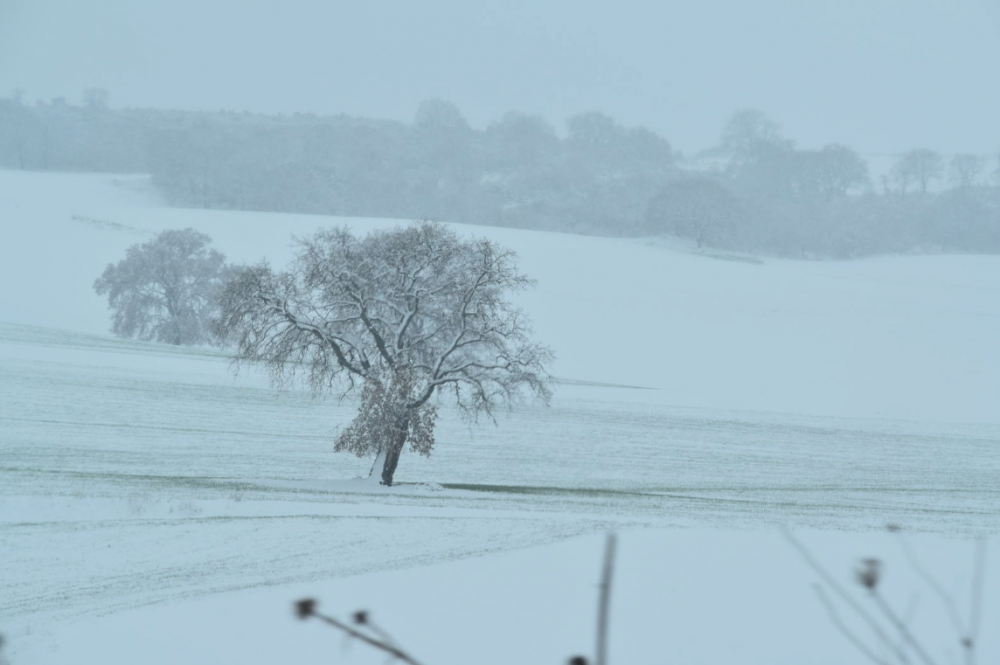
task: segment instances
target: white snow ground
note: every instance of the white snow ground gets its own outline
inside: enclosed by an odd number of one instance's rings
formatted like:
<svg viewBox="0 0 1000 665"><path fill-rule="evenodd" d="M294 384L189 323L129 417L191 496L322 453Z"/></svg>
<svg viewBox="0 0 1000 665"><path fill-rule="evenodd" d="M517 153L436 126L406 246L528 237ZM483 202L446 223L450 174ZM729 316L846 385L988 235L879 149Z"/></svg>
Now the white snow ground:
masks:
<svg viewBox="0 0 1000 665"><path fill-rule="evenodd" d="M371 462L331 454L332 432L352 416L352 405L271 389L259 374L232 376L224 353L110 339L106 307L90 287L105 265L160 229L192 226L208 232L231 260L287 260L290 234L347 222L360 232L397 221L166 209L156 202L143 178L0 172L0 547L0 628L10 663L131 663L384 662L382 658L322 627L291 620L290 601L314 594L332 614L366 607L425 663L557 662L590 649L601 532L623 531L613 617L611 662L814 663L862 662L828 620L809 587L816 578L777 533L777 525L794 526L843 580L859 557L877 555L888 560L887 592L903 608L919 593L914 624L944 663L958 652L950 623L882 526L899 523L963 610L969 605L973 537L1000 532L1000 257L934 256L814 263L699 255L677 245L456 226L514 247L540 287L521 301L559 357L553 372L563 379L551 408L532 407L473 431L446 411L432 458L404 457L392 491L358 480ZM981 663L1000 661L1000 558L994 545L986 582Z"/></svg>

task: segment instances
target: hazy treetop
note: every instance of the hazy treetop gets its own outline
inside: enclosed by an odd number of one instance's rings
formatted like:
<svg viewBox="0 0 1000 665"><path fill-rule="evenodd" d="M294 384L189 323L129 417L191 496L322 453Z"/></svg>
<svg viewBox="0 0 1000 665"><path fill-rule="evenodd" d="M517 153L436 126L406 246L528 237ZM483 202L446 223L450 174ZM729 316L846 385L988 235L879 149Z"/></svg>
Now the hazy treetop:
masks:
<svg viewBox="0 0 1000 665"><path fill-rule="evenodd" d="M1000 58L1000 4L992 0L680 0L624 0L614 3L585 0L480 1L456 0L382 0L370 2L195 0L0 0L0 95L22 87L30 100L65 95L78 100L88 88L108 88L111 105L349 114L411 120L421 99L441 98L453 101L474 126L481 127L513 108L560 123L574 113L592 110L608 113L626 125L646 124L686 152L712 146L729 115L738 108L763 108L806 148L838 141L866 153L898 153L925 143L944 152L979 152L1000 143L996 120L1000 94L990 75Z"/></svg>

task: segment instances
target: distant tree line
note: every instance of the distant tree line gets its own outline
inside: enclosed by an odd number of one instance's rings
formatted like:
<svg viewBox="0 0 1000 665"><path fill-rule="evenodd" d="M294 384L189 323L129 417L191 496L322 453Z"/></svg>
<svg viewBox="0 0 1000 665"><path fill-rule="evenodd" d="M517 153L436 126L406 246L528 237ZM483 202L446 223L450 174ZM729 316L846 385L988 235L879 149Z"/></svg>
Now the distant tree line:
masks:
<svg viewBox="0 0 1000 665"><path fill-rule="evenodd" d="M818 150L800 149L780 132L780 127L758 110L736 112L724 129L718 146L705 152L676 179L666 184L649 203L646 231L692 238L697 245L807 258L848 258L880 253L945 252L975 252L994 253L1000 251L1000 154L992 161L975 154L956 154L948 161L930 149L914 149L899 156L889 171L874 183L865 160L849 147L832 143Z"/></svg>
<svg viewBox="0 0 1000 665"><path fill-rule="evenodd" d="M439 220L611 236L672 235L688 238L699 246L811 258L860 256L888 252L1000 252L1000 156L956 155L949 160L930 150L913 150L900 157L890 172L873 182L864 159L849 147L833 144L818 150L798 149L763 112L738 111L724 129L718 145L689 160L675 154L668 141L643 127L629 128L598 112L571 116L562 134L543 118L512 112L481 130L473 129L454 105L441 99L423 102L410 123L345 116L287 115L110 108L106 91L88 90L81 105L59 98L27 105L20 94L0 99L0 168L71 171L147 172L170 204L191 207Z"/></svg>

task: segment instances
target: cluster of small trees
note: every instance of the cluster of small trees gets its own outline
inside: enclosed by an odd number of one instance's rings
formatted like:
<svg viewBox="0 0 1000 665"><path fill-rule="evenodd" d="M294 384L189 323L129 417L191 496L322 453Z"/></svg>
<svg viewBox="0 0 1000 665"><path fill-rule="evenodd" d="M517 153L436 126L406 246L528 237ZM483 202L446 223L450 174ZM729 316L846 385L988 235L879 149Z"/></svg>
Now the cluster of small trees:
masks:
<svg viewBox="0 0 1000 665"><path fill-rule="evenodd" d="M150 145L150 172L168 199L176 205L399 218L429 218L477 224L537 228L615 235L634 233L641 224L646 200L675 171L671 147L665 140L641 128L624 128L608 116L592 112L570 118L565 139L541 118L511 112L481 131L473 130L455 106L439 99L421 103L412 124L343 117L314 117L212 116L199 123L162 131Z"/></svg>
<svg viewBox="0 0 1000 665"><path fill-rule="evenodd" d="M552 357L551 350L530 340L530 320L507 300L509 295L534 284L517 270L515 253L487 240L464 240L441 224L424 222L359 238L346 229L325 230L298 242L297 256L286 272L275 272L268 264L228 268L222 254L209 248L209 237L192 229L163 232L151 241L130 247L125 260L109 265L93 286L99 295L107 295L116 335L177 344L230 343L236 347L236 361L264 366L277 384L302 374L313 391L335 389L346 395L358 391L361 403L357 418L336 437L335 449L381 460L381 484L391 485L401 453L408 442L412 451L429 456L434 445L435 397L445 392L464 415L473 420L515 403L525 391L546 402L551 394L545 366Z"/></svg>
<svg viewBox="0 0 1000 665"><path fill-rule="evenodd" d="M108 94L93 89L80 107L60 99L28 106L19 96L0 100L0 166L11 168L148 172L169 203L180 206L440 220L613 236L667 234L690 238L700 245L798 257L848 257L887 252L1000 251L1000 160L972 154L955 155L948 159L926 148L904 153L890 170L872 179L866 161L850 147L833 144L814 150L797 148L763 112L739 111L724 128L717 147L680 162L665 139L643 128L626 128L601 113L582 113L569 119L562 134L542 118L511 112L481 130L473 129L454 105L438 99L422 103L412 123L337 116L206 113L108 108Z"/></svg>
<svg viewBox="0 0 1000 665"><path fill-rule="evenodd" d="M0 167L25 170L96 171L127 173L147 172L146 145L155 116L169 115L161 112L126 110L112 110L108 105L109 97L106 91L96 89L86 91L83 105L73 105L62 97L30 105L26 104L20 91L0 100Z"/></svg>
<svg viewBox="0 0 1000 665"><path fill-rule="evenodd" d="M180 206L452 221L612 235L635 234L642 224L647 200L675 170L671 145L648 129L624 127L601 113L583 113L568 120L564 138L543 118L511 112L482 130L473 129L454 105L439 99L421 103L412 123L308 114L285 116L224 112L218 113L108 108L107 97L94 93L85 105L75 106L61 99L29 105L19 97L0 99L0 167L45 170L148 172L169 203Z"/></svg>
<svg viewBox="0 0 1000 665"><path fill-rule="evenodd" d="M881 177L881 189L872 182L865 159L847 146L832 144L817 150L797 149L794 142L784 137L778 126L759 111L747 110L735 114L722 133L719 146L703 154L699 164L665 186L648 203L645 232L672 235L693 239L699 245L808 258L847 258L877 253L943 251L1000 252L1000 155L996 173L990 176L988 159L973 154L958 154L947 163L941 155L926 149L913 150L900 156L890 171ZM946 174L951 187L944 187Z"/></svg>
<svg viewBox="0 0 1000 665"><path fill-rule="evenodd" d="M883 177L883 188L887 191L894 191L901 195L906 195L912 186L923 194L927 194L930 184L947 180L954 189L967 190L984 185L988 180L989 160L981 155L966 153L955 154L948 162L940 154L928 149L917 149L908 152L901 156L894 165L889 174ZM998 155L998 169L993 175L1000 185L1000 155Z"/></svg>

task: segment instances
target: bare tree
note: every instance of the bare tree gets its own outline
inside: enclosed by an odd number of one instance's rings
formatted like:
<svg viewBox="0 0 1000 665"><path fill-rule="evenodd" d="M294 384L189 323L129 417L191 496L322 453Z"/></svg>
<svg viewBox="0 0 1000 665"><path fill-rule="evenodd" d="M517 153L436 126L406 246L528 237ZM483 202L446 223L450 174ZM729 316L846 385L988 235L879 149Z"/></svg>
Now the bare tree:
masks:
<svg viewBox="0 0 1000 665"><path fill-rule="evenodd" d="M917 183L922 193L927 192L930 181L940 179L944 172L945 163L941 155L929 149L916 149L906 153L897 161L892 170L892 174L900 188L901 193L905 194L907 186L911 183Z"/></svg>
<svg viewBox="0 0 1000 665"><path fill-rule="evenodd" d="M733 114L724 128L717 151L729 157L737 163L757 160L776 151L780 152L792 150L795 143L785 138L779 125L758 109L743 109Z"/></svg>
<svg viewBox="0 0 1000 665"><path fill-rule="evenodd" d="M818 170L818 185L822 194L827 201L844 196L853 188L860 188L869 185L870 181L867 163L857 152L846 146L838 144L830 144L825 146L819 151Z"/></svg>
<svg viewBox="0 0 1000 665"><path fill-rule="evenodd" d="M883 184L886 191L892 191L886 185L887 181L891 181L895 187L895 191L902 196L906 195L914 179L913 171L901 160L897 160L890 170L887 178L883 177Z"/></svg>
<svg viewBox="0 0 1000 665"><path fill-rule="evenodd" d="M218 298L227 272L224 254L209 248L211 237L189 228L182 230L166 230L149 242L128 247L126 258L115 264L109 264L93 286L98 295L108 295L109 308L113 311L112 331L115 335L164 342L177 345L216 342L213 331L218 311Z"/></svg>
<svg viewBox="0 0 1000 665"><path fill-rule="evenodd" d="M105 88L92 87L84 90L83 95L83 102L85 107L92 110L108 110L110 101L110 93Z"/></svg>
<svg viewBox="0 0 1000 665"><path fill-rule="evenodd" d="M391 485L401 452L408 440L415 451L428 456L434 444L435 409L431 399L444 391L470 419L513 405L526 390L547 403L551 394L545 364L553 357L549 348L530 341L530 321L506 299L509 293L532 287L533 281L516 271L516 254L486 239L463 240L441 224L422 222L395 230L374 232L360 239L345 228L320 231L311 238L298 240L298 254L287 272L276 273L265 263L244 269L229 283L222 297L222 327L238 345L238 361L264 365L277 383L303 373L312 389L361 390L361 406L357 418L337 437L335 450L383 459L381 484Z"/></svg>
<svg viewBox="0 0 1000 665"><path fill-rule="evenodd" d="M974 154L955 154L951 160L949 166L949 176L953 183L960 189L968 189L975 186L982 173L986 167L986 160L981 156Z"/></svg>

